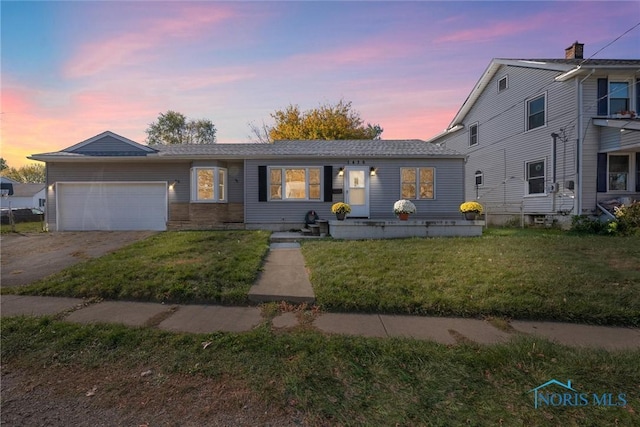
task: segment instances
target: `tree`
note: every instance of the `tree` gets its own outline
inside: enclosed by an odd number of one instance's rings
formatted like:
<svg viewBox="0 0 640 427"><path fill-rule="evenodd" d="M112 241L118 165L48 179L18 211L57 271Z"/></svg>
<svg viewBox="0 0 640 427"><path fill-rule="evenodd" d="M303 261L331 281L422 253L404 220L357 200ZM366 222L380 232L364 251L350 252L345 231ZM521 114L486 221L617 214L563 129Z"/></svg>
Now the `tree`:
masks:
<svg viewBox="0 0 640 427"><path fill-rule="evenodd" d="M0 171L2 171L8 168L8 166L6 160L4 158L0 158Z"/></svg>
<svg viewBox="0 0 640 427"><path fill-rule="evenodd" d="M22 183L45 183L46 179L45 165L41 164L32 163L17 168L9 167L1 171L1 175Z"/></svg>
<svg viewBox="0 0 640 427"><path fill-rule="evenodd" d="M147 135L147 144L152 145L191 144L211 144L216 143L216 130L215 126L211 121L206 119L194 120L189 120L181 113L169 110L165 113L160 113L156 122L151 123L146 131Z"/></svg>
<svg viewBox="0 0 640 427"><path fill-rule="evenodd" d="M283 110L278 110L270 115L275 121L275 126L268 126L263 123L262 128L250 123L250 129L254 139L258 142L270 142L283 139L296 140L310 140L314 139L329 140L363 139L380 139L383 129L379 124L365 124L357 111L353 110L351 102L339 101L336 105L327 104L321 105L317 108L302 112L297 105L290 105Z"/></svg>

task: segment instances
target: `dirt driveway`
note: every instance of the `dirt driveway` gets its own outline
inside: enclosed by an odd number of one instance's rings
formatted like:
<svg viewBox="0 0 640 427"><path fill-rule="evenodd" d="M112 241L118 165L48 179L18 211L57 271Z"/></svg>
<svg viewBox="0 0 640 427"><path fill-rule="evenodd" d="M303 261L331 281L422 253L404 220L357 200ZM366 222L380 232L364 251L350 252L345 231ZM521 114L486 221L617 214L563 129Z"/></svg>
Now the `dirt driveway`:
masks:
<svg viewBox="0 0 640 427"><path fill-rule="evenodd" d="M65 232L31 233L27 234L13 233L0 235L1 269L1 286L18 286L27 284L85 260L98 257L157 233L152 231L113 231L111 232Z"/></svg>

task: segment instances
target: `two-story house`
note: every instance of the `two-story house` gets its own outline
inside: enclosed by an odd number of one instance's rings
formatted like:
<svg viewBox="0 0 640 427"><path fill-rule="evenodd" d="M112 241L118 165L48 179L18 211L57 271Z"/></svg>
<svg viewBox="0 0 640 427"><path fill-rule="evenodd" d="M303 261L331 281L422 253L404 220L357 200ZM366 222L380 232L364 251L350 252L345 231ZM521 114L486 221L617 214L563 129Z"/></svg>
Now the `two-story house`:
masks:
<svg viewBox="0 0 640 427"><path fill-rule="evenodd" d="M583 59L584 45L577 42L565 50L565 59L493 59L446 130L429 141L468 155L465 170L465 196L467 200L478 200L486 207L488 222L499 224L517 218L527 222L569 222L573 214L602 215L602 209L615 199L621 204L640 199L640 120L636 114L640 107L640 59Z"/></svg>

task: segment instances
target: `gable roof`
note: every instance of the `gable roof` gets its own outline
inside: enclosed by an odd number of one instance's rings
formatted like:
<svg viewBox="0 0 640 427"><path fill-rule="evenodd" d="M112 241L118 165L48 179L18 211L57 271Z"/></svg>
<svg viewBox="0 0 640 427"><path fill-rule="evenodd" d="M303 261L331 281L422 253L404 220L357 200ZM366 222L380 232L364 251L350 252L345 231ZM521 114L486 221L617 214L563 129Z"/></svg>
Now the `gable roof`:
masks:
<svg viewBox="0 0 640 427"><path fill-rule="evenodd" d="M445 131L431 138L427 142L435 142L442 137L463 128L462 122L497 72L503 66L510 66L555 71L560 73L554 80L559 81L564 81L590 72L596 69L638 69L640 65L640 60L632 59L530 59L513 59L495 58L491 62L478 81Z"/></svg>
<svg viewBox="0 0 640 427"><path fill-rule="evenodd" d="M453 150L413 138L412 140L289 140L277 141L272 144L250 143L183 144L154 146L154 148L140 146L150 149L143 154L145 159L156 159L160 160L213 158L224 159L252 159L259 158L270 159L288 157L299 158L336 157L362 157L371 158L378 157L401 158L448 157L464 158L464 155ZM58 152L35 154L28 158L43 161L74 161L78 160L95 161L123 160L127 158L135 160L140 158L140 154L130 155L115 155L110 152L82 151L78 149L98 140L97 136L80 144Z"/></svg>
<svg viewBox="0 0 640 427"><path fill-rule="evenodd" d="M41 183L18 183L13 185L13 192L12 197L32 197L45 188L45 184Z"/></svg>
<svg viewBox="0 0 640 427"><path fill-rule="evenodd" d="M148 146L140 144L134 141L109 131L106 131L102 133L72 146L61 150L64 152L88 155L100 155L127 156L144 155L148 153L153 153L157 151Z"/></svg>

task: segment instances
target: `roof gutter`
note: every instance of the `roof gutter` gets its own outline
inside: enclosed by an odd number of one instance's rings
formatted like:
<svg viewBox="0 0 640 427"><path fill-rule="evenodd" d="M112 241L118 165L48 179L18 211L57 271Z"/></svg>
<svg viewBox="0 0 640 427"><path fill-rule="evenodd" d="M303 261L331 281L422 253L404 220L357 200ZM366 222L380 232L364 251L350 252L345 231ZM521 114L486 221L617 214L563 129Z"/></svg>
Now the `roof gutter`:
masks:
<svg viewBox="0 0 640 427"><path fill-rule="evenodd" d="M557 82L564 82L574 77L574 76L582 71L581 67L580 65L575 68L556 77L555 80Z"/></svg>

